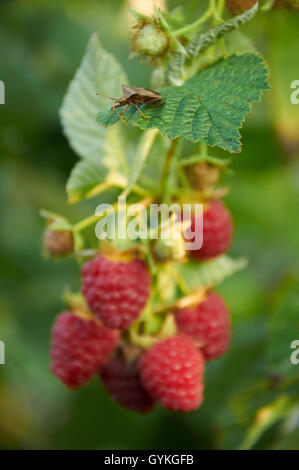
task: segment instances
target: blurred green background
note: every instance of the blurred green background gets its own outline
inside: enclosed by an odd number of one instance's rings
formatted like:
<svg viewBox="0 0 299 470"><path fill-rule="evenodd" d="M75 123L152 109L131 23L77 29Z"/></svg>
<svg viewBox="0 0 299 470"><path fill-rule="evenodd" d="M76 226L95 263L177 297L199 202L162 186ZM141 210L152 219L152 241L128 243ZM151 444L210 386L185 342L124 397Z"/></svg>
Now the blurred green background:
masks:
<svg viewBox="0 0 299 470"><path fill-rule="evenodd" d="M205 401L198 411L187 414L170 413L160 407L144 418L123 410L106 395L97 379L79 391L68 391L50 374L48 353L50 332L54 317L64 308L60 295L66 286L78 289L79 268L73 259L57 262L42 258L41 245L44 223L38 213L41 207L67 215L73 222L94 211L96 200L68 207L64 190L66 179L77 158L62 134L58 113L66 89L80 63L91 33L97 31L103 46L117 57L135 86L149 86L150 67L135 60L128 62L130 17L126 0L99 0L0 1L0 78L6 85L6 104L0 106L0 128L1 168L0 183L1 205L0 259L1 279L0 310L0 339L6 344L6 365L0 365L0 448L61 449L213 449L221 448L299 449L299 365L290 364L290 342L299 338L299 293L298 270L299 240L299 107L290 103L290 83L299 78L298 44L299 13L280 10L261 14L243 29L264 55L271 71L271 89L248 117L243 130L243 152L232 157L234 174L226 178L231 190L226 200L235 220L235 235L231 255L246 255L250 261L248 268L228 279L219 287L231 308L233 323L232 347L225 357L207 366ZM152 6L150 1L135 0L136 9ZM170 9L183 2L169 0ZM215 155L224 153L213 149Z"/></svg>

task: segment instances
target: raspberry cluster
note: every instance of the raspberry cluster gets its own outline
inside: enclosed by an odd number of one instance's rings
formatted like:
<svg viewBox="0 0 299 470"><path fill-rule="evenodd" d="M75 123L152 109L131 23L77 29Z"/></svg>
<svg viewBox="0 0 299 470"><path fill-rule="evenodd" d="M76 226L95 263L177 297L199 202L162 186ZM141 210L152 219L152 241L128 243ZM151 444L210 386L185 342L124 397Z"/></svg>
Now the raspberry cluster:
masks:
<svg viewBox="0 0 299 470"><path fill-rule="evenodd" d="M228 349L230 340L230 322L228 308L220 295L212 290L206 291L201 300L181 308L172 308L165 313L173 319L173 330L163 338L158 331L150 336L151 342L141 345L132 341L131 330L136 327L150 301L152 277L145 261L137 256L120 254L114 256L101 253L83 265L81 285L83 308L74 307L58 316L53 327L51 349L52 371L68 388L75 388L83 385L93 377L99 377L105 389L123 407L141 413L148 413L158 402L167 409L185 412L197 409L203 401L205 362L218 358ZM189 255L199 262L218 256L226 251L231 242L233 227L230 213L221 201L212 200L206 205L203 216L203 247Z"/></svg>

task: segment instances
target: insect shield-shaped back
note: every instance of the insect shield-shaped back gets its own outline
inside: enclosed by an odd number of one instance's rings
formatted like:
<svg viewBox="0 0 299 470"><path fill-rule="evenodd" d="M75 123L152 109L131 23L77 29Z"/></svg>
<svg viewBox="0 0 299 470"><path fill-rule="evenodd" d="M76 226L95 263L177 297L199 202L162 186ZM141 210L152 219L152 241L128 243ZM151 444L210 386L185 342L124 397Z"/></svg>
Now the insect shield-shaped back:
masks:
<svg viewBox="0 0 299 470"><path fill-rule="evenodd" d="M154 104L162 99L162 95L153 91L148 89L135 87L131 87L126 85L122 85L123 96L117 100L115 102L111 109L116 113L116 108L121 108L119 107L125 106L119 116L124 118L124 114L131 104L132 104L145 119L148 119L140 109L138 104Z"/></svg>
<svg viewBox="0 0 299 470"><path fill-rule="evenodd" d="M119 100L130 99L133 101L141 102L156 102L161 100L162 99L162 95L152 90L136 87L131 87L126 85L122 85L123 95L121 99Z"/></svg>
<svg viewBox="0 0 299 470"><path fill-rule="evenodd" d="M123 96L119 99L119 101L123 100L127 100L128 99L134 95L136 95L136 90L139 90L135 87L131 87L123 84L122 87L123 92Z"/></svg>

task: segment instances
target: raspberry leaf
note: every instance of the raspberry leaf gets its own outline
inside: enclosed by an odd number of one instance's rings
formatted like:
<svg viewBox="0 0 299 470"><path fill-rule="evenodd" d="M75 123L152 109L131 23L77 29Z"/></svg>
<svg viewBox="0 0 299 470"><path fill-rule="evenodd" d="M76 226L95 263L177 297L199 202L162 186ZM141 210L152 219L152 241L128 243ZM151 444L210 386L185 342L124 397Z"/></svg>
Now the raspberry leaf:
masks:
<svg viewBox="0 0 299 470"><path fill-rule="evenodd" d="M71 146L79 156L93 160L99 160L105 154L105 142L108 131L104 129L100 129L94 121L99 105L107 105L107 99L101 96L97 96L98 92L114 97L118 95L122 83L126 83L127 79L125 74L121 67L113 56L106 52L102 47L96 34L94 34L89 41L86 52L79 68L70 84L62 105L60 112L61 120L64 132Z"/></svg>
<svg viewBox="0 0 299 470"><path fill-rule="evenodd" d="M103 106L107 104L107 98L95 94L100 92L113 97L120 96L122 83L128 83L126 76L115 58L103 49L96 34L89 41L85 55L79 68L67 91L60 113L63 128L71 146L82 159L76 164L69 177L66 187L69 203L76 203L83 199L93 197L113 187L125 189L126 196L130 193L139 178L148 158L151 156L152 148L157 136L157 130L151 130L142 136L136 150L132 151L125 130L121 128L104 129L99 127L95 120L99 104ZM106 202L114 202L115 194L112 199L107 193ZM151 181L157 183L155 174ZM158 139L159 148L161 149L161 139Z"/></svg>
<svg viewBox="0 0 299 470"><path fill-rule="evenodd" d="M195 35L186 47L186 53L177 52L169 62L169 79L171 83L178 86L182 85L186 71L185 72L186 66L191 66L194 59L195 59L209 47L225 35L227 40L226 46L228 51L232 53L239 53L244 52L244 36L242 36L238 29L254 17L258 10L258 1L253 7L223 23L217 25L200 34ZM222 49L220 56L224 55ZM251 45L251 50L254 48Z"/></svg>
<svg viewBox="0 0 299 470"><path fill-rule="evenodd" d="M159 133L155 137L152 144L150 151L143 163L142 167L142 171L139 172L138 180L137 181L140 186L153 194L157 195L161 194L161 186L160 182L163 170L164 164L164 158L160 157L165 154L169 147L170 143L168 138ZM135 157L137 161L137 154Z"/></svg>
<svg viewBox="0 0 299 470"><path fill-rule="evenodd" d="M128 176L128 183L123 193L126 197L132 190L134 185L137 181L140 176L147 159L149 157L154 141L157 136L157 130L153 129L155 130L150 130L144 133L144 135L140 139L130 168L130 172Z"/></svg>
<svg viewBox="0 0 299 470"><path fill-rule="evenodd" d="M223 149L236 153L241 151L240 136L239 129L242 125L245 115L250 111L252 103L260 100L263 91L269 88L267 80L268 72L265 62L260 55L248 53L240 56L233 55L227 58L219 60L211 66L207 67L179 87L171 86L158 91L162 94L162 100L154 105L141 105L140 108L149 119L145 119L132 104L124 115L126 120L143 129L159 128L161 132L171 138L181 136L193 142L200 141L211 146L217 146ZM119 121L119 116L109 109L99 113L96 120L107 127Z"/></svg>
<svg viewBox="0 0 299 470"><path fill-rule="evenodd" d="M190 292L203 287L216 285L220 283L225 279L237 271L242 269L247 266L247 261L243 258L234 259L226 255L224 255L212 261L208 261L201 263L191 260L183 264L178 264L177 267L183 279Z"/></svg>
<svg viewBox="0 0 299 470"><path fill-rule="evenodd" d="M69 179L68 179L66 188L68 196L68 203L75 203L85 198L93 197L101 192L105 189L107 189L107 183L105 186L99 182L105 181L108 171L103 165L86 159L83 159L77 163L71 172Z"/></svg>
<svg viewBox="0 0 299 470"><path fill-rule="evenodd" d="M258 10L258 1L251 9L247 10L241 14L233 17L233 18L226 22L209 29L205 32L197 36L191 41L186 49L187 52L192 59L196 58L196 57L219 39L225 34L237 29L244 24L250 20L254 17Z"/></svg>
<svg viewBox="0 0 299 470"><path fill-rule="evenodd" d="M97 95L97 91L113 97L118 96L122 83L126 83L127 79L125 74L115 58L103 49L96 34L91 37L81 64L72 81L65 96L60 113L63 129L71 147L82 159L73 169L66 186L68 197L70 203L77 202L85 198L94 196L114 185L117 179L117 185L121 182L124 186L127 182L113 171L117 166L122 176L128 168L125 155L119 145L121 129L102 129L96 124L95 119L99 104L106 105L108 99ZM120 164L124 161L126 165L125 171Z"/></svg>

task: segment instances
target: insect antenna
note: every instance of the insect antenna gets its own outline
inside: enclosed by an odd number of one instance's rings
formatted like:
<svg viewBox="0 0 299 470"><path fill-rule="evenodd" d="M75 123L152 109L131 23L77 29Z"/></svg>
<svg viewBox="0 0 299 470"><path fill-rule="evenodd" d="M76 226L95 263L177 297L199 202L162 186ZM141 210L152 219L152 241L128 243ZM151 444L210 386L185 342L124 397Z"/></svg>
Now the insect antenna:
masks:
<svg viewBox="0 0 299 470"><path fill-rule="evenodd" d="M112 100L115 101L119 101L117 99L110 97L102 93L96 93L96 95L102 96Z"/></svg>

